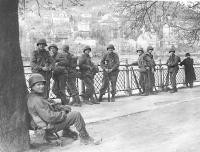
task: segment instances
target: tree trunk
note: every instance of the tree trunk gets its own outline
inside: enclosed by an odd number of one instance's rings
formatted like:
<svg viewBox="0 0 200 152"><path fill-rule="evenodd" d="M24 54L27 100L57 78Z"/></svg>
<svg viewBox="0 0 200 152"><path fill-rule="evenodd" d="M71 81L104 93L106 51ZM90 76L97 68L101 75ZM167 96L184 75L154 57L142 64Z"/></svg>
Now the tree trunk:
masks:
<svg viewBox="0 0 200 152"><path fill-rule="evenodd" d="M23 66L19 42L19 36L18 13L18 0L0 0L0 152L21 152L29 147L29 137L27 125L26 123L27 113L26 99L27 89L25 81Z"/></svg>

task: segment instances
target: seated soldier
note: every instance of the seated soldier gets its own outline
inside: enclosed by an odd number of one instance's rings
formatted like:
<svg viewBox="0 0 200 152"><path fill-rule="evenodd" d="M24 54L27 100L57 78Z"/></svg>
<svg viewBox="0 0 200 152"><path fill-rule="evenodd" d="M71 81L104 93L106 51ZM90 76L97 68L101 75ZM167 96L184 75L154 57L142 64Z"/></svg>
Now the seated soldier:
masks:
<svg viewBox="0 0 200 152"><path fill-rule="evenodd" d="M80 113L75 111L71 112L71 108L69 106L65 105L61 105L59 106L51 103L46 99L42 96L42 95L44 91L44 87L46 82L44 78L41 74L35 73L34 72L29 79L29 86L31 90L31 91L28 97L28 101L27 104L30 115L31 115L32 119L37 126L38 128L46 130L45 131L45 135L44 137L47 141L56 139L55 138L53 134L58 132L59 131L63 130L63 137L69 137L69 134L73 136L73 137L77 135L68 128L73 125L74 125L79 133L81 143L86 144L99 144L101 140L97 141L93 141L95 140L91 137L90 137L85 127L85 123L83 118L81 114Z"/></svg>

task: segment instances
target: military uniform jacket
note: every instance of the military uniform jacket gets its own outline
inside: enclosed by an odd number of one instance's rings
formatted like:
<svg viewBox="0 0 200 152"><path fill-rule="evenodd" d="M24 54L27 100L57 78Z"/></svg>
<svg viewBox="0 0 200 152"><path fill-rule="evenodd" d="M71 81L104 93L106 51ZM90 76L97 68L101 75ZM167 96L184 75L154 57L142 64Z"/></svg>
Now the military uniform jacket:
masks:
<svg viewBox="0 0 200 152"><path fill-rule="evenodd" d="M58 53L53 56L54 61L53 64L54 62L53 67L53 72L54 76L63 74L67 75L68 73L66 66L69 65L69 60L67 58L66 54L60 53Z"/></svg>
<svg viewBox="0 0 200 152"><path fill-rule="evenodd" d="M38 73L43 72L42 68L46 66L50 68L51 70L52 66L53 60L49 53L49 52L44 49L45 50L36 50L32 52L31 61L31 69L33 73Z"/></svg>
<svg viewBox="0 0 200 152"><path fill-rule="evenodd" d="M146 52L145 55L144 59L147 61L147 66L151 68L151 69L155 69L156 64L155 63L153 56L151 53Z"/></svg>
<svg viewBox="0 0 200 152"><path fill-rule="evenodd" d="M28 96L28 103L27 101L28 110L34 122L38 127L43 128L47 127L48 125L52 125L63 121L65 118L65 112L63 111L56 111L52 110L54 109L48 101L49 100L44 99L43 96L33 92L31 92Z"/></svg>
<svg viewBox="0 0 200 152"><path fill-rule="evenodd" d="M178 65L180 61L181 63L181 61L180 57L174 54L175 55L170 56L167 61L167 63L166 63L168 67L168 71L170 72L174 72L179 70L179 66Z"/></svg>
<svg viewBox="0 0 200 152"><path fill-rule="evenodd" d="M102 69L104 70L107 69L111 69L111 72L118 71L119 69L119 58L117 54L113 52L111 53L106 53L103 57L100 64Z"/></svg>
<svg viewBox="0 0 200 152"><path fill-rule="evenodd" d="M145 53L141 53L143 54L139 55L138 60L137 62L134 62L130 65L138 65L139 71L140 72L147 72L148 62L147 57Z"/></svg>
<svg viewBox="0 0 200 152"><path fill-rule="evenodd" d="M94 64L91 60L91 58L88 54L84 53L79 59L78 66L79 64L81 74L83 75L81 76L93 76L94 74L94 73L92 69L96 67L95 66Z"/></svg>

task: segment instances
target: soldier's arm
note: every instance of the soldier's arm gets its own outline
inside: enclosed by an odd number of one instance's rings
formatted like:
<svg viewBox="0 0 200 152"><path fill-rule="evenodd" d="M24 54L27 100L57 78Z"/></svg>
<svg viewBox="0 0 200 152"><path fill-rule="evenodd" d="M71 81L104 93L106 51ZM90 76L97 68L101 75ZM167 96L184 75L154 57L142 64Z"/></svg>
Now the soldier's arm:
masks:
<svg viewBox="0 0 200 152"><path fill-rule="evenodd" d="M41 119L48 123L56 123L60 122L65 119L65 112L63 111L56 112L54 111L50 108L50 104L48 105L49 104L45 104L45 105L40 102L35 101L33 102L36 102L35 107L36 110Z"/></svg>
<svg viewBox="0 0 200 152"><path fill-rule="evenodd" d="M91 67L89 65L85 64L85 58L84 57L80 57L79 60L78 64L81 69L91 69Z"/></svg>
<svg viewBox="0 0 200 152"><path fill-rule="evenodd" d="M145 54L144 59L147 63L147 66L153 67L154 68L155 67L155 63L153 59L148 55L146 55Z"/></svg>
<svg viewBox="0 0 200 152"><path fill-rule="evenodd" d="M185 65L185 58L180 64L180 66Z"/></svg>
<svg viewBox="0 0 200 152"><path fill-rule="evenodd" d="M105 62L106 56L105 54L101 60L100 65L103 70L107 69L106 68Z"/></svg>
<svg viewBox="0 0 200 152"><path fill-rule="evenodd" d="M114 71L118 69L120 64L118 55L116 53L115 58L115 63L111 70L112 71Z"/></svg>
<svg viewBox="0 0 200 152"><path fill-rule="evenodd" d="M46 66L50 69L48 70L53 70L54 66L54 59L53 58L47 50L47 65L49 66Z"/></svg>
<svg viewBox="0 0 200 152"><path fill-rule="evenodd" d="M180 56L179 58L178 55L175 59L175 62L174 62L169 66L174 67L178 66L179 62L181 62Z"/></svg>
<svg viewBox="0 0 200 152"><path fill-rule="evenodd" d="M39 71L42 70L43 66L42 66L39 64L37 62L36 52L34 50L31 55L31 61L30 66L31 64L31 69L35 71Z"/></svg>

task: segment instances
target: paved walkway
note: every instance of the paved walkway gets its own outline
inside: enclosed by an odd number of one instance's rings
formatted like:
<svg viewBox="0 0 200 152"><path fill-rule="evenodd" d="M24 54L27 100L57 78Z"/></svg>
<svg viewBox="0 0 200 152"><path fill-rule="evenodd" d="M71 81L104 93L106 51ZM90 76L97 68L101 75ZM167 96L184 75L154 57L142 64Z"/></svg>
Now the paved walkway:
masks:
<svg viewBox="0 0 200 152"><path fill-rule="evenodd" d="M140 113L146 111L152 110L160 107L189 101L195 99L200 98L200 87L195 87L193 88L185 88L179 89L177 93L161 92L156 95L144 96L134 96L117 98L115 102L109 102L105 101L98 105L84 105L81 107L72 107L73 112L74 111L80 111L84 118L87 124L88 123L92 123L100 121L108 120L117 117L122 117L127 115Z"/></svg>

